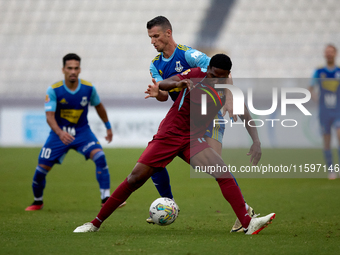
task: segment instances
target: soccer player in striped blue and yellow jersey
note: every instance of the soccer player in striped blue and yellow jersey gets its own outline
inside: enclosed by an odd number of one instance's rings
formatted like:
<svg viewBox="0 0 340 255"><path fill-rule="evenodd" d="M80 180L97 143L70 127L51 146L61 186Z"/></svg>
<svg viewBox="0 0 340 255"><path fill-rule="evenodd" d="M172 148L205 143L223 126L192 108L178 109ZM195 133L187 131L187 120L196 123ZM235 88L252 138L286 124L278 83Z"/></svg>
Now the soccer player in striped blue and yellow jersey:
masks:
<svg viewBox="0 0 340 255"><path fill-rule="evenodd" d="M45 101L45 109L47 122L51 129L49 136L41 150L38 158L38 162L33 179L32 188L33 188L34 200L33 204L27 207L25 211L33 211L43 209L43 193L46 183L46 176L52 168L54 164L61 164L68 150L73 149L82 154L87 159L92 159L96 166L96 176L100 189L102 205L110 195L110 176L108 167L106 162L106 158L101 145L91 130L89 126L87 117L89 104L94 106L99 116L106 126L107 132L106 140L111 143L113 135L106 111L92 83L78 78L81 70L80 65L81 58L77 55L72 53L66 55L63 59L63 71L65 79L54 84L47 89L47 93Z"/></svg>
<svg viewBox="0 0 340 255"><path fill-rule="evenodd" d="M338 145L338 156L340 161L340 85L340 67L336 66L335 61L337 50L334 45L330 44L326 46L324 54L326 61L326 66L316 69L313 75L311 85L309 89L312 94L312 98L319 103L319 118L323 140L323 150L324 156L327 166L329 169L329 179L335 179L338 175L334 172L333 159L331 149L331 129L333 126L336 130ZM319 97L316 96L315 88L319 88Z"/></svg>

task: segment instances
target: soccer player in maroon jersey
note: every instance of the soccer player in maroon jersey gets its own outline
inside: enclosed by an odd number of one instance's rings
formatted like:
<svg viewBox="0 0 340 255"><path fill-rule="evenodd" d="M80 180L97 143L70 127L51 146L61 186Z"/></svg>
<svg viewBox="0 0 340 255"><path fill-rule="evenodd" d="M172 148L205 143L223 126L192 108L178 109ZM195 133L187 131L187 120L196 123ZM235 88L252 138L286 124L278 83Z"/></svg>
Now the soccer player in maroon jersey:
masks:
<svg viewBox="0 0 340 255"><path fill-rule="evenodd" d="M158 16L147 22L147 28L151 43L159 53L152 61L150 65L150 73L156 82L152 86L151 94L148 87L146 98L153 97L160 101L167 101L169 95L174 102L176 100L180 92L177 88L169 91L164 91L159 89L159 82L170 77L177 77L176 75L181 73L191 68L199 67L206 71L211 59L205 54L197 50L187 46L175 43L172 33L172 26L169 20L163 16ZM210 124L206 131L204 138L210 146L221 156L222 150L222 140L224 135L225 125L223 121L227 110L230 118L232 117L236 121L237 117L233 115L232 100L226 100L224 107L217 113L216 118L220 119L217 125ZM167 169L164 169L155 173L151 178L161 196L174 199L171 189L170 182L170 178ZM254 142L251 149L251 155L256 154L261 156L261 149L259 139L253 139ZM237 218L230 232L243 232L243 227ZM254 209L246 203L246 209L251 216L255 215ZM145 219L149 223L154 223L151 217ZM228 84L232 84L231 73L230 80ZM249 126L246 128L249 130Z"/></svg>
<svg viewBox="0 0 340 255"><path fill-rule="evenodd" d="M224 89L217 91L212 87L217 78L226 80L230 72L231 66L231 61L229 57L223 54L217 54L211 60L206 73L202 73L199 69L193 69L191 75L196 78L202 76L202 81L193 85L189 79L185 79L178 82L169 81L171 82L164 81L159 84L160 89L169 91L168 90L176 88L183 88L180 94L161 123L157 132L153 139L142 154L134 168L127 178L118 186L104 205L95 219L90 222L78 227L74 231L75 233L84 232L93 232L98 231L103 221L109 217L118 207L123 202L137 189L143 185L154 173L168 165L177 155L192 166L213 166L217 165L224 169L228 168L222 159L202 138L207 127L213 119L219 109L223 106L225 98ZM255 218L250 217L245 207L245 203L239 188L235 182L229 171L209 173L216 178L225 199L229 202L242 225L246 234L257 234L270 223L276 217L274 212L263 217ZM208 89L213 98L209 97L207 101L207 115L201 115L201 97ZM216 101L220 103L215 104Z"/></svg>

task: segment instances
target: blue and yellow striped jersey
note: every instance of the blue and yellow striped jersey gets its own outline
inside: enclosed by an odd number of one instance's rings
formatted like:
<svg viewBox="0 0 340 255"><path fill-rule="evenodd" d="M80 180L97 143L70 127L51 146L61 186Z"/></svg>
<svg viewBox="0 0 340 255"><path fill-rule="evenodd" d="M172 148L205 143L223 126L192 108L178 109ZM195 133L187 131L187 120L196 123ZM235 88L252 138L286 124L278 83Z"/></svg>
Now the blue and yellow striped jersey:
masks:
<svg viewBox="0 0 340 255"><path fill-rule="evenodd" d="M340 74L340 68L336 66L335 68L331 70L326 67L323 67L316 70L313 76L312 82L312 86L318 85L320 94L319 103L319 107L321 115L322 114L327 111L332 111L340 113Z"/></svg>
<svg viewBox="0 0 340 255"><path fill-rule="evenodd" d="M75 128L76 131L88 126L88 121L87 117L88 111L88 107L89 103L94 106L98 105L101 102L95 88L90 82L80 79L79 78L77 90L73 91L69 90L64 81L60 81L54 84L48 88L45 101L45 111L51 111L55 112L55 118L58 124L61 129L66 130L69 128Z"/></svg>
<svg viewBox="0 0 340 255"><path fill-rule="evenodd" d="M188 69L196 67L200 67L203 71L207 69L210 59L207 55L197 50L190 47L184 45L178 44L173 54L168 58L163 58L163 53L159 53L152 61L150 65L150 72L152 77L156 79L156 81L160 81L180 73ZM180 90L176 89L168 92L170 96L174 102L179 94Z"/></svg>

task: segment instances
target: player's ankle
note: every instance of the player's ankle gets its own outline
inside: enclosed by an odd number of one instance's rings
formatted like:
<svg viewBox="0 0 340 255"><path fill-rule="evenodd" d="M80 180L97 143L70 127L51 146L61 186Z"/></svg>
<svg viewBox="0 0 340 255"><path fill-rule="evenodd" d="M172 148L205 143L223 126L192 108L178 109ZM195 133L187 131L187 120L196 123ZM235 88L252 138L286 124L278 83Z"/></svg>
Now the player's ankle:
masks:
<svg viewBox="0 0 340 255"><path fill-rule="evenodd" d="M102 221L97 217L92 221L91 222L95 227L100 228L100 227L102 223Z"/></svg>
<svg viewBox="0 0 340 255"><path fill-rule="evenodd" d="M41 200L33 200L35 201L31 204L34 205L42 205L43 203L43 201Z"/></svg>

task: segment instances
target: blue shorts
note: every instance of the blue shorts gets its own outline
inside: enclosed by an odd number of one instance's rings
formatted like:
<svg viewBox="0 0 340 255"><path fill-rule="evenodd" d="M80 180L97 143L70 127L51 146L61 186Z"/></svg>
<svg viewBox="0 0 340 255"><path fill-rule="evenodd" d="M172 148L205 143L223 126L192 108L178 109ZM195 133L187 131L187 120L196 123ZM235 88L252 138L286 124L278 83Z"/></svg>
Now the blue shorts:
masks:
<svg viewBox="0 0 340 255"><path fill-rule="evenodd" d="M77 134L74 141L68 145L65 145L53 131L50 132L50 134L40 152L38 160L38 164L43 164L52 167L56 163L61 164L65 156L69 149L73 149L85 156L86 161L90 156L91 151L95 149L103 149L99 142L95 136L89 128L86 129L81 131L82 132L77 132Z"/></svg>
<svg viewBox="0 0 340 255"><path fill-rule="evenodd" d="M225 129L225 124L216 124L214 128L214 122L211 122L205 134L205 136L212 138L222 143L222 141ZM215 117L215 119L219 119L223 120L224 119L220 110Z"/></svg>
<svg viewBox="0 0 340 255"><path fill-rule="evenodd" d="M340 128L340 117L338 113L333 113L335 114L329 113L326 114L320 114L319 117L321 129L321 131L323 135L332 133L331 132L331 128L332 126L336 128L336 129Z"/></svg>

